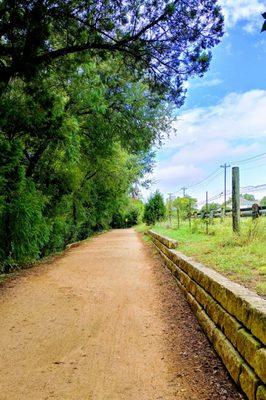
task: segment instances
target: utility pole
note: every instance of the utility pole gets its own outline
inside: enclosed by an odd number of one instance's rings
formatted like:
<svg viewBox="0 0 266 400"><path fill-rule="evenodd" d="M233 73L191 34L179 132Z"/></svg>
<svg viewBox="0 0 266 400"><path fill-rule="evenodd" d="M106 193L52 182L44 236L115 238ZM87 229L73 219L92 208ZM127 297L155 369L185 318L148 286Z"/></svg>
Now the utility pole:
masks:
<svg viewBox="0 0 266 400"><path fill-rule="evenodd" d="M183 197L186 197L186 190L189 188L185 187L182 187L181 189L183 192Z"/></svg>
<svg viewBox="0 0 266 400"><path fill-rule="evenodd" d="M226 202L227 198L226 200L227 180L227 168L231 167L229 166L231 165L224 163L226 164L219 166L224 169L224 217L226 214Z"/></svg>
<svg viewBox="0 0 266 400"><path fill-rule="evenodd" d="M239 167L233 167L232 170L232 217L233 231L237 233L241 232L240 231L240 184Z"/></svg>

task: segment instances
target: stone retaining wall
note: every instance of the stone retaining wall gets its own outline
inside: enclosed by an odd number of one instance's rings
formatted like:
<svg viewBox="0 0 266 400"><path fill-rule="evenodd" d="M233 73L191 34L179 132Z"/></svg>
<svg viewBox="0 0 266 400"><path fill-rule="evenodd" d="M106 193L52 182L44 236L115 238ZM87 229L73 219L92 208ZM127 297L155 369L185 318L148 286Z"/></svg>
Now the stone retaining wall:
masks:
<svg viewBox="0 0 266 400"><path fill-rule="evenodd" d="M213 345L233 379L241 388L249 400L266 400L266 301L259 296L240 285L229 280L218 273L174 250L172 240L161 236L152 231L147 231L157 249L163 257L166 264L176 278L178 285L183 291L202 328Z"/></svg>

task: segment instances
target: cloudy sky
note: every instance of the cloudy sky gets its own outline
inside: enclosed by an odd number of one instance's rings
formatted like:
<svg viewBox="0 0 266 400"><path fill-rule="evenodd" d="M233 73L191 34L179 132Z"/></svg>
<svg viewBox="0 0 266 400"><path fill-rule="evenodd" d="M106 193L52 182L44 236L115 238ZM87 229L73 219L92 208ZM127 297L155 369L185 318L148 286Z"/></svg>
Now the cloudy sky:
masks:
<svg viewBox="0 0 266 400"><path fill-rule="evenodd" d="M223 191L223 171L220 165L226 163L240 166L241 186L260 185L266 183L266 32L260 33L263 21L261 13L266 11L266 1L256 0L220 0L226 20L226 33L221 42L214 50L211 66L204 78L189 80L188 85L188 93L185 105L181 109L176 111L176 119L174 123L176 134L172 134L165 142L163 147L157 151L156 166L152 177L155 182L150 191L161 190L165 195L170 192L180 196L179 189L184 186L188 188L187 193L200 199L204 198L206 189L211 197ZM254 193L258 199L266 195L266 191L259 191ZM231 189L231 169L228 168L228 189Z"/></svg>

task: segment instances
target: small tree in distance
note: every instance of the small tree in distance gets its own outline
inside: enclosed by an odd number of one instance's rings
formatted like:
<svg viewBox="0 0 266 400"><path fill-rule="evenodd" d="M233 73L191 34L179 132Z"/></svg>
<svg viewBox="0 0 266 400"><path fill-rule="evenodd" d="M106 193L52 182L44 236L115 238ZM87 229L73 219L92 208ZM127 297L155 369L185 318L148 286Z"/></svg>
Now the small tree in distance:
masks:
<svg viewBox="0 0 266 400"><path fill-rule="evenodd" d="M254 195L250 194L246 194L248 193L242 195L241 193L241 197L244 197L242 198L248 201L254 201L254 202L256 201Z"/></svg>
<svg viewBox="0 0 266 400"><path fill-rule="evenodd" d="M261 199L260 204L262 206L266 206L266 196L265 196Z"/></svg>
<svg viewBox="0 0 266 400"><path fill-rule="evenodd" d="M185 220L185 219L189 217L190 214L194 211L195 211L196 207L197 200L196 199L189 196L184 196L186 197L178 197L173 201L174 206L179 212L180 217Z"/></svg>
<svg viewBox="0 0 266 400"><path fill-rule="evenodd" d="M144 214L144 218L143 216L144 222L148 225L154 225L155 223L164 219L166 214L166 209L163 198L162 194L157 190L154 195L151 196L148 201L145 205Z"/></svg>
<svg viewBox="0 0 266 400"><path fill-rule="evenodd" d="M221 210L221 205L218 203L217 203L212 202L208 204L208 211L216 211ZM205 204L201 209L202 212L206 212L207 211L206 207L207 208Z"/></svg>

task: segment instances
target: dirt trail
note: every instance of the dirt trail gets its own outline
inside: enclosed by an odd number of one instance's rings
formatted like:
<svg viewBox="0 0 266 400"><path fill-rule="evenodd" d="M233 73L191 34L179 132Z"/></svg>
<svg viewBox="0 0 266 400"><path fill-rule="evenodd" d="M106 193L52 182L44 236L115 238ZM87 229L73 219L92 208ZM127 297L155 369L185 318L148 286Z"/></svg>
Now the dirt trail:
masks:
<svg viewBox="0 0 266 400"><path fill-rule="evenodd" d="M198 326L195 319L169 274L134 230L112 231L70 250L51 264L41 266L22 273L20 277L0 287L0 400L42 400L46 399L79 400L216 400L233 400L241 398Z"/></svg>

